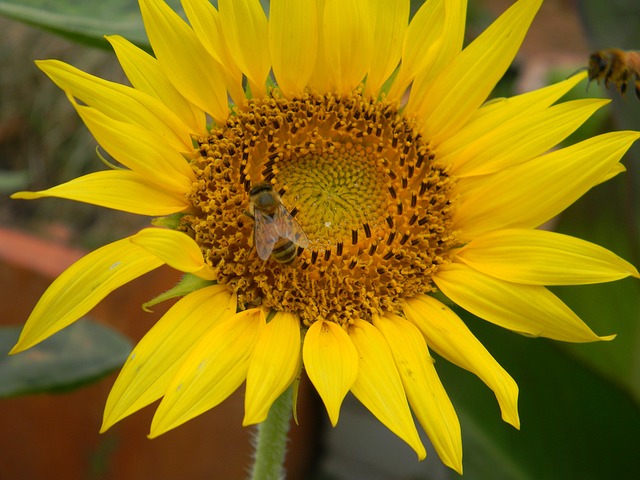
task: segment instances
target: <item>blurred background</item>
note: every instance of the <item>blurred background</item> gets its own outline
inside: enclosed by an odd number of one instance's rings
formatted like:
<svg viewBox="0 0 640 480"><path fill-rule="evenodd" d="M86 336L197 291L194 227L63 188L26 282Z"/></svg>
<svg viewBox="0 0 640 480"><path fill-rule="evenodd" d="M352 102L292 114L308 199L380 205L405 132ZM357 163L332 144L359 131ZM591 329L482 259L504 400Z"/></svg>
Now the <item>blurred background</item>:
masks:
<svg viewBox="0 0 640 480"><path fill-rule="evenodd" d="M150 219L55 198L31 202L9 200L8 194L23 189L40 190L102 168L94 141L61 91L32 64L35 59L57 58L102 78L126 82L117 62L100 35L114 32L145 43L135 0L94 2L0 1L0 85L0 325L5 326L0 341L0 353L8 351L40 295L58 274L88 251L128 235L147 225ZM0 358L0 397L0 479L238 479L245 478L251 455L250 430L242 428L243 389L215 409L154 441L146 439L154 405L126 419L105 434L98 434L104 403L118 369L134 344L167 309L162 303L149 315L139 305L174 285L179 277L169 269L159 269L114 293L90 314L92 321L82 322L32 354ZM638 280L628 279L611 284L553 289L600 335L618 333L614 342L572 345L540 339L527 339L491 326L469 315L462 317L487 348L520 385L521 432L503 423L494 396L478 379L438 358L438 370L462 423L465 479L636 479L640 468L640 292ZM431 447L426 462L417 462L414 453L350 396L345 402L338 427L332 429L313 390L304 382L298 409L299 426L293 425L287 466L289 479L350 479L385 480L452 479L460 477L442 465ZM587 64L590 52L604 48L640 49L640 7L636 0L545 0L516 60L493 96L505 96L535 89L565 78ZM629 171L592 190L554 222L553 228L603 245L638 266L640 262L640 153L637 144L623 160ZM624 99L615 93L583 81L570 96L613 97L613 102L567 140L569 144L601 131L640 128L640 103L631 90ZM506 0L470 0L467 41L472 40L513 2Z"/></svg>

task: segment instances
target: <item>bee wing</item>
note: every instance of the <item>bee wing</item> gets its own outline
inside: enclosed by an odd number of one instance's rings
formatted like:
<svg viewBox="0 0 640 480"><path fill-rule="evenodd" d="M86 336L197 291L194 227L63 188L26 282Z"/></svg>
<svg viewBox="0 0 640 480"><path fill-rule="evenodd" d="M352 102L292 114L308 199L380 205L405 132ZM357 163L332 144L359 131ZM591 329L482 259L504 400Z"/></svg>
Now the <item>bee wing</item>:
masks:
<svg viewBox="0 0 640 480"><path fill-rule="evenodd" d="M309 241L307 235L298 223L282 204L278 206L273 218L277 227L277 231L280 237L286 238L295 244L303 248L308 247Z"/></svg>
<svg viewBox="0 0 640 480"><path fill-rule="evenodd" d="M272 218L259 210L254 210L254 245L257 251L259 258L265 261L269 258L276 243L280 237L276 221Z"/></svg>

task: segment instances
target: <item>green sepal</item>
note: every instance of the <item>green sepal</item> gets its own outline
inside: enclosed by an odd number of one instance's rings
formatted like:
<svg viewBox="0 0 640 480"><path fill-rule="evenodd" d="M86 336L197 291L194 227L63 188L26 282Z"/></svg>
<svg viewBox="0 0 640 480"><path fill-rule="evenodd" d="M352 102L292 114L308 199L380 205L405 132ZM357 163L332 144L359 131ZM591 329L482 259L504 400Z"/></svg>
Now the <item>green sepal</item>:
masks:
<svg viewBox="0 0 640 480"><path fill-rule="evenodd" d="M384 99L386 98L391 87L395 81L396 78L400 69L398 65L389 77L383 84L380 90L378 99Z"/></svg>
<svg viewBox="0 0 640 480"><path fill-rule="evenodd" d="M151 222L153 226L158 227L171 229L176 231L181 225L181 219L184 214L180 213L176 213L168 216L154 218Z"/></svg>
<svg viewBox="0 0 640 480"><path fill-rule="evenodd" d="M126 170L125 168L117 166L106 158L100 151L100 146L97 146L95 150L96 150L96 154L102 163L112 170Z"/></svg>
<svg viewBox="0 0 640 480"><path fill-rule="evenodd" d="M275 80L271 75L269 75L266 80L267 91L269 95L270 93L274 91L280 91L280 87L279 86Z"/></svg>
<svg viewBox="0 0 640 480"><path fill-rule="evenodd" d="M218 282L203 279L195 275L188 273L187 272L175 286L142 305L143 310L150 312L150 307L154 306L164 301L178 297L182 297L192 292L213 284Z"/></svg>

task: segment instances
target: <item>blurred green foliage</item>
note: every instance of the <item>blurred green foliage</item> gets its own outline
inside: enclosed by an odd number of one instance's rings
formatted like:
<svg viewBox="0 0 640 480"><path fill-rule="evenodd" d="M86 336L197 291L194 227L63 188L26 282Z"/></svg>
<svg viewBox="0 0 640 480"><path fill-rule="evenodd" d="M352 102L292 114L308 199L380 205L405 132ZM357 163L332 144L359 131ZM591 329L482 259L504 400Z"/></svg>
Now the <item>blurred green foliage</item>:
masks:
<svg viewBox="0 0 640 480"><path fill-rule="evenodd" d="M130 341L110 328L89 320L80 320L55 335L26 351L11 356L7 355L18 339L22 327L0 327L0 398L27 394L64 392L93 382L121 367L132 349L132 345Z"/></svg>

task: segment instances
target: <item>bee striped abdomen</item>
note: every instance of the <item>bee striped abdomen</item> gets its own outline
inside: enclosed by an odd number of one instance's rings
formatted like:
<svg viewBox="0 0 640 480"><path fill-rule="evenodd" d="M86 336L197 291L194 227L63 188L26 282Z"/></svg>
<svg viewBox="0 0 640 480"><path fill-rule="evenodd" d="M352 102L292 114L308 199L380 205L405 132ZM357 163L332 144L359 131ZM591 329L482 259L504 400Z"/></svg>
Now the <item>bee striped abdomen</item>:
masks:
<svg viewBox="0 0 640 480"><path fill-rule="evenodd" d="M297 254L297 246L291 241L285 238L281 238L275 243L271 256L277 261L281 263L286 264L290 263L296 258Z"/></svg>

